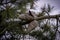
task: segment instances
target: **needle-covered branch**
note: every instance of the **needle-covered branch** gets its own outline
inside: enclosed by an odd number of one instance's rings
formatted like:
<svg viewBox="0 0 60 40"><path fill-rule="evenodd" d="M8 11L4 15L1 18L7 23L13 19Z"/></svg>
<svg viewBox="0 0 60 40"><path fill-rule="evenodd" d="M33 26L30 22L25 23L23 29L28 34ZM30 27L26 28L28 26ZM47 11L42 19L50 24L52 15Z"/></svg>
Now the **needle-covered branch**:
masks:
<svg viewBox="0 0 60 40"><path fill-rule="evenodd" d="M28 20L24 18L23 19L24 16L21 17L20 15L19 18L20 19L22 20L15 20L16 21L13 20L9 20L11 21L7 20L7 21L11 22L10 21L16 22L20 22L20 24L24 25L29 23L34 20L38 20L36 21L46 19L52 19L50 18L57 19L55 18L60 17L60 14L57 15L53 15L47 16L35 17L37 18L29 17L31 16L27 15L30 16L25 18L28 18ZM25 21L20 21L23 20ZM31 18L32 18L33 19L31 19ZM29 18L30 18L30 19L29 19Z"/></svg>
<svg viewBox="0 0 60 40"><path fill-rule="evenodd" d="M21 22L19 23L23 25L28 24L34 20L35 20L39 21L37 20L49 19L53 18L56 19L58 17L60 17L60 14L56 15L54 15L46 16L36 17L35 19L23 22L24 21L19 21L15 20L17 21L11 20L9 22L13 21L14 22ZM5 28L1 33L6 30ZM24 18L24 20L25 20L25 19ZM31 30L30 29L30 31L31 31Z"/></svg>

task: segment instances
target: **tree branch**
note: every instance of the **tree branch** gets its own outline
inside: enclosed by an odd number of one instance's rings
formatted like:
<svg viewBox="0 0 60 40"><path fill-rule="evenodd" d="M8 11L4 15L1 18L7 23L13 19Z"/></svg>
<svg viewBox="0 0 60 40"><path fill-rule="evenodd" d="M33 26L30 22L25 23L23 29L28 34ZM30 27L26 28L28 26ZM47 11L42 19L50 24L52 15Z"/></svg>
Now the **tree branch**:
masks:
<svg viewBox="0 0 60 40"><path fill-rule="evenodd" d="M30 20L26 22L16 21L19 22L20 22L20 24L24 25L29 23L34 20L35 20L39 21L37 20L49 19L53 18L56 19L58 17L60 17L60 14L57 14L59 15L55 15L45 16L38 17L32 20ZM0 34L4 32L6 29L4 29ZM14 21L12 22L17 22L12 20L8 22Z"/></svg>
<svg viewBox="0 0 60 40"><path fill-rule="evenodd" d="M49 19L53 18L56 19L58 17L60 17L60 14L56 15L52 15L48 16L49 15L45 16L37 17L34 19L30 20L22 19L26 21L22 21L16 20L17 21L11 20L7 22L9 22L13 21L14 22L20 22L20 24L24 25L29 23L34 20L35 20L39 21L37 20Z"/></svg>
<svg viewBox="0 0 60 40"><path fill-rule="evenodd" d="M35 20L39 20L48 19L54 18L54 19L58 17L60 17L60 14L56 15L52 15L48 16L43 16L35 18Z"/></svg>
<svg viewBox="0 0 60 40"><path fill-rule="evenodd" d="M36 20L38 21L38 20L49 19L53 18L56 19L57 17L60 17L60 14L57 15L50 15L50 16L41 16L41 17L36 17L35 19L34 18L32 20L31 19L30 20L23 19L24 21L16 20L14 19L14 20L10 20L10 19L9 20L6 20L6 22L19 22L21 25L24 25L30 23L31 21ZM10 21L9 20L10 20ZM15 21L14 20L15 20Z"/></svg>

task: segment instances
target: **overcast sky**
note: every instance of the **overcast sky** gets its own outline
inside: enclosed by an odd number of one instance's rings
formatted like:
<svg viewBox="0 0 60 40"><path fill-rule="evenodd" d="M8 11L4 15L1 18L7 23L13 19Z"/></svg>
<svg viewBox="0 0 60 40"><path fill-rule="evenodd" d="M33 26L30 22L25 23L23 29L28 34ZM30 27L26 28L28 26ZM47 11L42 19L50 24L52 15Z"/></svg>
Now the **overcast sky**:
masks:
<svg viewBox="0 0 60 40"><path fill-rule="evenodd" d="M51 15L60 14L60 0L40 0L35 3L36 11L40 11L41 7L45 5L43 4L51 4L49 5L54 6L54 8L51 13Z"/></svg>

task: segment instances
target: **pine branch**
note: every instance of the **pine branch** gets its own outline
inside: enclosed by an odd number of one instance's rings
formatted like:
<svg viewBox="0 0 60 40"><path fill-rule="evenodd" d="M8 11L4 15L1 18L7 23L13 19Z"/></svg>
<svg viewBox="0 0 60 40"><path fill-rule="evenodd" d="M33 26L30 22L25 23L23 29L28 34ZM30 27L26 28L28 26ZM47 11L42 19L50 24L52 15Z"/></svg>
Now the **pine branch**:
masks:
<svg viewBox="0 0 60 40"><path fill-rule="evenodd" d="M53 18L56 19L58 17L60 17L60 14L57 14L59 15L55 15L45 16L38 17L34 19L33 20L38 20L49 19ZM30 23L32 20L27 21L29 22L26 21L26 22L17 21L20 22L20 24L24 25ZM0 34L4 32L6 29L4 29ZM12 20L8 22L14 21L12 22L17 22Z"/></svg>
<svg viewBox="0 0 60 40"><path fill-rule="evenodd" d="M9 20L11 21L7 20L5 21L8 22L6 21L11 22L18 22L22 25L28 24L34 20L35 20L39 21L37 20L49 19L53 18L56 19L58 17L60 17L60 14L56 15L52 15L48 16L49 15L45 16L37 17L34 19L33 17L31 20L31 18L28 20L24 18L19 16L20 18L19 19L21 20L17 20L13 21L15 20ZM25 21L20 21L23 19ZM28 19L30 17L29 15Z"/></svg>
<svg viewBox="0 0 60 40"><path fill-rule="evenodd" d="M39 20L48 19L54 18L54 19L58 17L60 17L60 14L56 15L52 15L48 16L43 16L35 18L35 20Z"/></svg>
<svg viewBox="0 0 60 40"><path fill-rule="evenodd" d="M49 15L45 16L37 17L35 19L33 18L32 20L28 20L24 19L22 19L26 21L25 22L17 20L16 21L12 20L8 21L10 20L7 21L12 22L10 21L16 22L20 22L20 24L24 25L29 23L34 20L38 20L36 21L46 19L52 19L50 18L57 19L55 18L60 17L60 14L56 15L52 15L48 16Z"/></svg>

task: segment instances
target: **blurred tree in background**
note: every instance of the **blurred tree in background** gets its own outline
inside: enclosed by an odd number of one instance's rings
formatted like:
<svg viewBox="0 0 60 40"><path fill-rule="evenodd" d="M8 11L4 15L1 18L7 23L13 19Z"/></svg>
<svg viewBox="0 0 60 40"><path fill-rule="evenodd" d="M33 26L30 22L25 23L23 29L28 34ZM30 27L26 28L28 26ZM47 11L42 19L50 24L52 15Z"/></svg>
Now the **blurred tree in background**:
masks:
<svg viewBox="0 0 60 40"><path fill-rule="evenodd" d="M37 17L33 17L29 15L29 12L27 13L27 11L30 11L27 8L28 5L30 5L30 9L33 9L34 7L33 6L34 6L34 2L38 1L38 0L0 0L0 38L1 40L21 40L19 39L21 37L21 34L23 36L23 40L24 40L24 36L27 35L27 34L37 39L37 40L55 40L56 37L56 33L58 31L58 28L59 26L58 27L59 17L60 17L60 14L59 15L54 15L52 16L49 14L54 7L51 7L48 3L48 6L47 7L44 5L44 7L41 8L41 12L39 12L39 14L37 15ZM36 22L35 23L32 23L33 21L37 21L38 24L39 30L37 30L35 31L35 29L36 28L34 24L36 24ZM52 25L50 21L53 20L53 21L56 20L56 25L53 25L53 24ZM25 15L25 14L28 14L28 15L25 16L25 18L23 19L24 16L22 16L22 18L19 17L19 15L24 14ZM32 18L32 19L27 20L28 18ZM5 36L5 39L4 38L1 38L1 37ZM31 25L27 27L27 25ZM26 32L26 29L28 29ZM9 36L9 38L7 36ZM19 36L19 38L17 36ZM49 19L52 18L52 19ZM46 15L46 14L48 14ZM27 16L29 16L27 17ZM55 18L53 19L53 18ZM18 35L16 36L16 35ZM32 12L31 12L32 13ZM33 30L34 29L34 30ZM29 30L29 31L28 30ZM10 36L9 35L10 35ZM16 37L15 37L16 36Z"/></svg>

